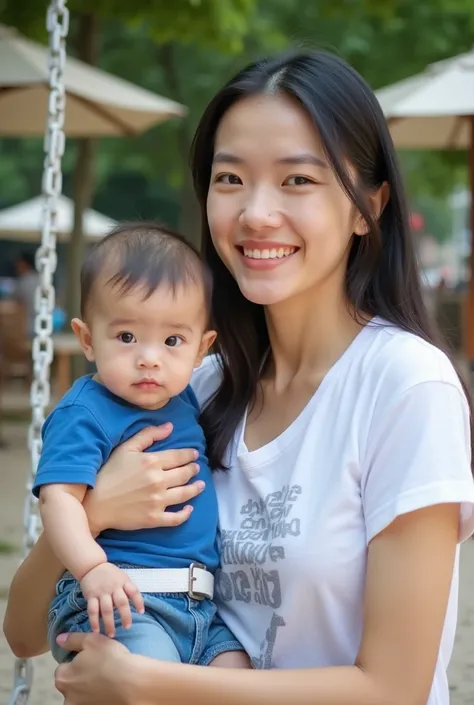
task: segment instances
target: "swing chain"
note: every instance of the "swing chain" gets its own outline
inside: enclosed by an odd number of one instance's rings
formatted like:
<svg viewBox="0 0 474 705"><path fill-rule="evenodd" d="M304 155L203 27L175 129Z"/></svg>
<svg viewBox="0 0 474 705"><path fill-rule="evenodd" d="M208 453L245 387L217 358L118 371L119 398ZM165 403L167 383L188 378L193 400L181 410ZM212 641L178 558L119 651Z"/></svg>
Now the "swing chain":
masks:
<svg viewBox="0 0 474 705"><path fill-rule="evenodd" d="M33 667L30 661L21 659L17 659L14 670L14 689L9 701L9 705L27 705L28 700L31 689L33 673Z"/></svg>
<svg viewBox="0 0 474 705"><path fill-rule="evenodd" d="M65 147L64 123L65 109L65 91L63 79L66 58L65 45L69 22L69 14L64 0L53 0L48 8L47 25L50 41L48 66L50 91L47 126L44 147L45 154L42 190L45 199L43 215L43 224L41 244L36 253L36 265L40 278L35 299L36 319L32 353L33 363L33 378L31 393L32 420L29 433L29 444L31 455L31 472L25 511L25 554L29 551L36 541L40 527L38 517L31 494L31 485L34 480L42 446L41 431L47 408L50 402L50 367L53 357L53 323L52 316L55 304L55 293L53 283L53 277L57 264L56 248L57 214L57 202L62 190L62 178L61 163Z"/></svg>
<svg viewBox="0 0 474 705"><path fill-rule="evenodd" d="M41 430L50 401L50 368L53 357L53 312L55 304L55 292L53 284L53 276L57 266L56 245L58 199L62 190L62 159L65 147L64 125L66 96L63 79L66 58L65 41L69 26L69 12L66 6L66 0L51 0L47 13L46 25L49 35L49 94L47 124L44 146L45 155L42 188L44 203L41 245L36 252L36 268L39 274L39 283L35 296L35 335L32 346L33 378L30 399L32 415L28 438L31 460L24 511L24 537L23 550L25 558L37 539L40 528L40 521L37 510L37 503L31 492L42 447ZM14 687L7 705L26 705L31 690L33 675L32 663L24 659L16 659L14 675Z"/></svg>

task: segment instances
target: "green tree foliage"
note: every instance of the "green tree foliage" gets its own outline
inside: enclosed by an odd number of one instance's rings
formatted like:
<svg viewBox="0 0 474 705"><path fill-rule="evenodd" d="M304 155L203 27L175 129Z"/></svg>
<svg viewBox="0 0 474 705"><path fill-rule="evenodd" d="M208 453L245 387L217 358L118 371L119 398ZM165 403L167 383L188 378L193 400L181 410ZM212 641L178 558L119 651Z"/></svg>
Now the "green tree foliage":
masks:
<svg viewBox="0 0 474 705"><path fill-rule="evenodd" d="M67 5L72 15L94 13L105 21L120 18L123 22L134 24L139 23L147 25L155 40L160 43L178 40L184 43L198 42L206 46L213 46L223 49L239 50L241 38L246 34L249 19L255 4L255 0L172 0L107 0L68 0ZM45 38L45 16L47 1L17 2L13 0L0 0L0 17L4 24L16 27L22 32L33 38Z"/></svg>
<svg viewBox="0 0 474 705"><path fill-rule="evenodd" d="M357 68L375 89L421 71L427 64L470 49L474 42L474 0L432 0L428 3L418 3L411 0L322 0L271 0L139 0L135 4L127 0L69 0L74 29L74 12L92 9L101 16L100 67L138 84L187 104L189 111L188 119L170 121L136 138L102 140L96 162L96 191L95 206L114 217L160 217L174 226L195 221L187 167L187 154L191 137L199 116L210 97L234 71L255 57L292 46L318 46L338 52ZM466 177L466 155L462 153L407 152L400 155L412 198L444 198L453 185ZM1 144L0 177L5 186L0 197L6 203L32 196L32 184L40 184L41 146L39 142L24 140ZM0 20L34 36L44 33L42 2L21 3L10 0L0 0ZM71 188L67 174L74 159L71 145L65 157L66 191Z"/></svg>

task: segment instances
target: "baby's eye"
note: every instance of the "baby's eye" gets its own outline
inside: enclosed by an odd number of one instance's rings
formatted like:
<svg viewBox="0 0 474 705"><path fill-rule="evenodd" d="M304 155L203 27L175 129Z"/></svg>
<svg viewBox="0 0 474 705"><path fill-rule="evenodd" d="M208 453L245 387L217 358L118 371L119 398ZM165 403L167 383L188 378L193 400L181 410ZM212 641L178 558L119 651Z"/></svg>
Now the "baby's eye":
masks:
<svg viewBox="0 0 474 705"><path fill-rule="evenodd" d="M131 343L136 342L135 336L132 333L128 332L122 332L117 336L119 340L125 344L129 344Z"/></svg>
<svg viewBox="0 0 474 705"><path fill-rule="evenodd" d="M169 347L177 347L181 345L183 341L179 336L169 336L165 341L165 345Z"/></svg>

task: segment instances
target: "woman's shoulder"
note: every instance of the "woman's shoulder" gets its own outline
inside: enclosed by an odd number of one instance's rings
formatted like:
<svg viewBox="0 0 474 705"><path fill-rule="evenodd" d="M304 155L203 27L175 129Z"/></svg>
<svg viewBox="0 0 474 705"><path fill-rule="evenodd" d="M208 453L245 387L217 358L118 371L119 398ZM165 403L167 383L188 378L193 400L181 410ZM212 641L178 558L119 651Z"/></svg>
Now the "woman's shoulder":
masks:
<svg viewBox="0 0 474 705"><path fill-rule="evenodd" d="M370 348L363 362L367 375L380 390L382 389L390 395L406 391L413 387L427 383L434 383L445 384L456 387L462 392L462 385L456 369L446 353L435 345L425 340L415 333L408 332L379 319L370 324L372 337Z"/></svg>
<svg viewBox="0 0 474 705"><path fill-rule="evenodd" d="M204 359L199 367L195 369L191 381L191 385L201 408L205 405L218 389L222 379L222 368L220 362L220 358L216 355L207 355Z"/></svg>

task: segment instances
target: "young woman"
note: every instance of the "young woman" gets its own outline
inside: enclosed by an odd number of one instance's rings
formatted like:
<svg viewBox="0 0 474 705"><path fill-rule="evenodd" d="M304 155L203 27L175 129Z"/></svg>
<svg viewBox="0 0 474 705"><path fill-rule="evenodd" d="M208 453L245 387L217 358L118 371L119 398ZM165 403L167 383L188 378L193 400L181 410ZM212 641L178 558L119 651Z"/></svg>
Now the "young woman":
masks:
<svg viewBox="0 0 474 705"><path fill-rule="evenodd" d="M243 705L288 705L448 705L449 695L446 674L455 632L458 582L458 544L474 531L474 486L471 473L470 410L460 379L442 350L423 304L400 175L386 123L370 87L339 58L322 52L307 52L256 63L240 73L211 101L198 129L193 148L193 174L202 209L205 253L216 279L214 309L219 351L195 373L194 387L202 405L213 463L228 469L215 475L222 537L222 570L216 585L220 614L247 650L257 670L241 671L160 663L133 656L107 637L73 634L63 640L66 648L80 652L72 663L58 668L56 683L69 705L181 703ZM148 454L141 452L167 429L149 430L114 452L87 503L92 528L135 528L185 520L187 509L178 514L163 512L169 503L191 499L192 488L183 486L179 500L173 492L191 476L193 453ZM45 649L47 608L61 569L43 537L14 578L5 623L5 633L15 653L29 657Z"/></svg>

